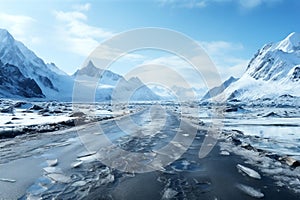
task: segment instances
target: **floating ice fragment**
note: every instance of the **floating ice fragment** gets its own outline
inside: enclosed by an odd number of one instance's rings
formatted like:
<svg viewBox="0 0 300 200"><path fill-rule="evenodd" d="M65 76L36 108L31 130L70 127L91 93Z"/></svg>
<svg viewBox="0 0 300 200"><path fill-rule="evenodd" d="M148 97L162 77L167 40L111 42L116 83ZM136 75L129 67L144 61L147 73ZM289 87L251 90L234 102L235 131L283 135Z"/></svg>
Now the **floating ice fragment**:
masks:
<svg viewBox="0 0 300 200"><path fill-rule="evenodd" d="M166 189L163 195L162 199L171 199L175 197L178 193L178 192L170 188L169 188L167 189Z"/></svg>
<svg viewBox="0 0 300 200"><path fill-rule="evenodd" d="M15 183L16 181L16 180L5 178L0 178L0 181L6 182Z"/></svg>
<svg viewBox="0 0 300 200"><path fill-rule="evenodd" d="M74 182L71 186L76 187L81 187L85 185L86 185L87 182L83 181L76 181L78 182Z"/></svg>
<svg viewBox="0 0 300 200"><path fill-rule="evenodd" d="M78 158L85 157L93 155L97 153L96 151L91 151L87 152L83 152L77 155Z"/></svg>
<svg viewBox="0 0 300 200"><path fill-rule="evenodd" d="M48 160L46 161L49 167L52 167L57 165L58 163L58 159L54 159L52 160Z"/></svg>
<svg viewBox="0 0 300 200"><path fill-rule="evenodd" d="M101 179L101 184L104 185L105 185L114 181L115 179L114 180L114 175L110 174L109 174L103 179Z"/></svg>
<svg viewBox="0 0 300 200"><path fill-rule="evenodd" d="M47 173L61 173L62 172L60 168L54 167L46 167L42 169Z"/></svg>
<svg viewBox="0 0 300 200"><path fill-rule="evenodd" d="M264 194L258 190L246 185L240 184L238 184L237 187L239 189L245 193L246 194L252 197L257 198L263 198L264 196Z"/></svg>
<svg viewBox="0 0 300 200"><path fill-rule="evenodd" d="M78 162L73 162L71 165L72 168L76 168L80 166L83 162L84 161L76 161Z"/></svg>
<svg viewBox="0 0 300 200"><path fill-rule="evenodd" d="M227 151L224 150L220 152L220 155L227 156L231 154Z"/></svg>
<svg viewBox="0 0 300 200"><path fill-rule="evenodd" d="M42 197L37 196L30 194L26 197L26 200L42 200Z"/></svg>
<svg viewBox="0 0 300 200"><path fill-rule="evenodd" d="M246 174L250 177L258 179L261 179L261 177L259 173L249 168L239 164L237 166L238 169Z"/></svg>
<svg viewBox="0 0 300 200"><path fill-rule="evenodd" d="M94 154L90 155L82 157L79 158L80 161L88 162L92 162L99 159L99 155L97 154Z"/></svg>
<svg viewBox="0 0 300 200"><path fill-rule="evenodd" d="M57 182L66 183L70 182L70 177L64 175L62 174L54 173L52 174L48 174L47 176L51 178L53 180Z"/></svg>
<svg viewBox="0 0 300 200"><path fill-rule="evenodd" d="M274 168L270 169L266 168L267 169L262 169L262 172L269 174L277 174L282 173L283 169L281 168Z"/></svg>

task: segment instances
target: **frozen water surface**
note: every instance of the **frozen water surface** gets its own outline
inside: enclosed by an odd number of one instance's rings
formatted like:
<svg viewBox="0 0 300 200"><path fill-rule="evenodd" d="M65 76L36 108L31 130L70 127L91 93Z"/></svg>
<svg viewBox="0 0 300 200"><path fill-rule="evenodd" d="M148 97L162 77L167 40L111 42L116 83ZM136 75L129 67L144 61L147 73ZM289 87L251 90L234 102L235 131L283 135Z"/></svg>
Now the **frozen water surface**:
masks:
<svg viewBox="0 0 300 200"><path fill-rule="evenodd" d="M283 196L294 197L287 188L297 192L300 188L298 167L291 169L288 162L293 164L294 160L284 157L281 161L278 156L297 156L300 148L296 145L298 138L299 114L297 109L250 108L246 107L235 112L225 112L224 125L219 143L206 158L199 159L199 151L203 141L207 134L207 129L215 115L211 108L203 106L196 110L194 105L186 104L184 109L178 109L176 104L169 104L155 110L151 105L131 105L129 112L120 105L119 110L114 110L108 105L100 105L94 106L80 105L86 109L86 115L94 110L105 109L84 119L91 119L98 115L117 117L121 114L125 116L101 122L102 132L95 122L71 128L48 132L39 132L21 135L11 138L3 138L0 142L0 196L4 199L49 199L53 198L64 199L76 199L89 198L96 196L103 199L114 198L140 199L144 197L151 199L195 199L199 198L208 199L247 199L256 198L279 199ZM54 111L50 116L62 116L71 119L70 115L75 112L66 104L47 106ZM48 117L39 114L37 110L27 111L33 105L28 105L23 110L39 118ZM193 137L193 131L199 128L190 146L185 150L186 144L181 142ZM179 127L181 117L188 122L184 127ZM170 151L161 150L168 144L170 145ZM135 163L140 171L127 164ZM3 116L14 117L12 113L4 113ZM106 164L111 161L118 170ZM150 171L146 173L138 173L143 170ZM70 108L65 111L59 107ZM256 152L255 148L265 150ZM123 153L125 151L139 154ZM57 112L60 108L64 113ZM40 103L41 107L48 107ZM275 194L280 189L281 193ZM166 109L160 113L160 109Z"/></svg>

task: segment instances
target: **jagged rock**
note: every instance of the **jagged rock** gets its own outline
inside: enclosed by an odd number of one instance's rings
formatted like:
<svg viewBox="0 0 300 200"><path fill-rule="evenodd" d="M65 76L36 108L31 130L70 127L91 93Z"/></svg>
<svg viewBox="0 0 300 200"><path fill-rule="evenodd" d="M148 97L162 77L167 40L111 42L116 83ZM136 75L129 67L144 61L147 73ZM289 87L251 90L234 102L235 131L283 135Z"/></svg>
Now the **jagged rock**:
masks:
<svg viewBox="0 0 300 200"><path fill-rule="evenodd" d="M6 108L0 110L1 113L11 113L11 115L14 111L14 107L12 106L10 106Z"/></svg>
<svg viewBox="0 0 300 200"><path fill-rule="evenodd" d="M285 163L289 165L291 167L295 168L299 166L300 166L300 162L297 160L291 157L287 156L281 158L278 160L285 161Z"/></svg>
<svg viewBox="0 0 300 200"><path fill-rule="evenodd" d="M71 114L70 113L69 117L82 117L86 116L86 114L82 112L75 112Z"/></svg>
<svg viewBox="0 0 300 200"><path fill-rule="evenodd" d="M281 117L281 116L274 112L271 112L265 115L262 116L264 117Z"/></svg>

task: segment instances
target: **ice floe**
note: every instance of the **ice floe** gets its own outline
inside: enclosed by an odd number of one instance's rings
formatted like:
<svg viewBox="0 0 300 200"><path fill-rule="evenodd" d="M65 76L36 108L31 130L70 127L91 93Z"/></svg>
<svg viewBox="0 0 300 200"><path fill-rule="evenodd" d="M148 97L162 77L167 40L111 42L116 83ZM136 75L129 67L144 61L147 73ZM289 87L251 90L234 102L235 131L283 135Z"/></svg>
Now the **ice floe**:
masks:
<svg viewBox="0 0 300 200"><path fill-rule="evenodd" d="M0 178L0 181L4 182L15 183L16 181L17 180L6 178Z"/></svg>
<svg viewBox="0 0 300 200"><path fill-rule="evenodd" d="M260 191L250 186L249 186L242 184L238 184L237 187L239 189L246 194L252 197L257 198L263 198L264 196L264 194Z"/></svg>
<svg viewBox="0 0 300 200"><path fill-rule="evenodd" d="M178 192L170 188L167 188L164 192L162 198L162 200L165 200L174 198L178 193Z"/></svg>
<svg viewBox="0 0 300 200"><path fill-rule="evenodd" d="M70 177L67 176L59 173L54 173L50 174L47 174L48 177L57 182L65 183L69 183L71 181Z"/></svg>
<svg viewBox="0 0 300 200"><path fill-rule="evenodd" d="M49 167L52 167L57 165L58 163L58 159L54 159L52 160L48 160L46 161Z"/></svg>
<svg viewBox="0 0 300 200"><path fill-rule="evenodd" d="M250 177L257 179L261 179L261 175L257 172L254 170L244 166L240 164L237 164L237 168L241 171L248 175Z"/></svg>

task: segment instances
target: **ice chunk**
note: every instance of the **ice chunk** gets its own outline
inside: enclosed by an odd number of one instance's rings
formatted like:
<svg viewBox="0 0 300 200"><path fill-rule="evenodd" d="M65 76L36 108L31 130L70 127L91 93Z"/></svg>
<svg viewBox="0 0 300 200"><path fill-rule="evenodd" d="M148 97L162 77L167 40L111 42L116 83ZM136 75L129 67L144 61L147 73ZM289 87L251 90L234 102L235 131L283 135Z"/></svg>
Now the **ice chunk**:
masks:
<svg viewBox="0 0 300 200"><path fill-rule="evenodd" d="M83 161L87 163L90 162L92 162L99 159L99 155L97 154L94 154L90 155L82 157L79 158L80 161Z"/></svg>
<svg viewBox="0 0 300 200"><path fill-rule="evenodd" d="M48 160L46 161L49 167L52 167L57 165L58 163L58 159L54 159L52 160Z"/></svg>
<svg viewBox="0 0 300 200"><path fill-rule="evenodd" d="M54 167L46 167L42 169L47 173L61 173L62 172L60 168Z"/></svg>
<svg viewBox="0 0 300 200"><path fill-rule="evenodd" d="M163 195L162 199L171 199L175 197L178 193L178 192L170 188L169 188L167 189L166 189Z"/></svg>
<svg viewBox="0 0 300 200"><path fill-rule="evenodd" d="M53 180L57 182L66 183L70 182L71 179L69 179L71 178L62 174L54 173L52 174L51 174L46 175L51 178Z"/></svg>
<svg viewBox="0 0 300 200"><path fill-rule="evenodd" d="M84 161L76 161L78 162L73 162L71 165L72 168L76 168L80 166L83 162Z"/></svg>
<svg viewBox="0 0 300 200"><path fill-rule="evenodd" d="M101 179L101 184L104 185L105 185L114 181L115 179L114 180L114 175L113 174L109 174L103 179Z"/></svg>
<svg viewBox="0 0 300 200"><path fill-rule="evenodd" d="M252 169L249 168L239 164L237 164L237 168L241 171L248 175L250 177L258 179L262 179L261 178L260 174Z"/></svg>
<svg viewBox="0 0 300 200"><path fill-rule="evenodd" d="M0 178L0 181L6 182L15 183L16 181L16 180L5 178Z"/></svg>
<svg viewBox="0 0 300 200"><path fill-rule="evenodd" d="M264 194L258 190L246 185L240 184L238 184L237 187L239 189L245 193L246 194L252 197L257 198L263 198L264 196Z"/></svg>
<svg viewBox="0 0 300 200"><path fill-rule="evenodd" d="M37 196L30 194L26 197L26 200L42 200L42 197Z"/></svg>
<svg viewBox="0 0 300 200"><path fill-rule="evenodd" d="M270 169L266 168L267 169L262 169L262 172L269 174L279 174L283 172L283 168L274 168Z"/></svg>
<svg viewBox="0 0 300 200"><path fill-rule="evenodd" d="M74 182L71 186L76 187L81 187L85 185L86 185L87 182L83 181L76 181L78 182Z"/></svg>
<svg viewBox="0 0 300 200"><path fill-rule="evenodd" d="M227 151L224 150L220 152L220 155L227 156L231 154Z"/></svg>
<svg viewBox="0 0 300 200"><path fill-rule="evenodd" d="M87 152L83 152L77 155L78 158L85 157L93 155L97 153L96 151L91 151Z"/></svg>

